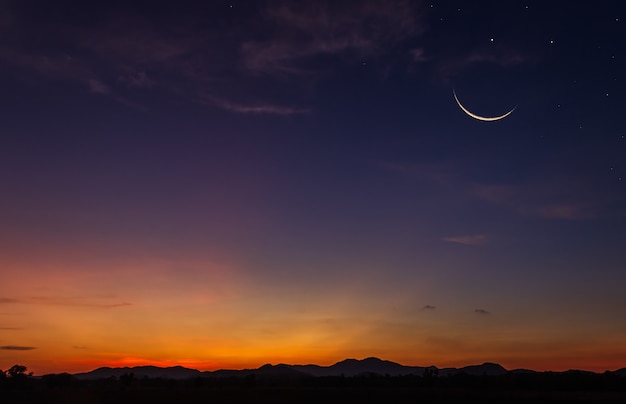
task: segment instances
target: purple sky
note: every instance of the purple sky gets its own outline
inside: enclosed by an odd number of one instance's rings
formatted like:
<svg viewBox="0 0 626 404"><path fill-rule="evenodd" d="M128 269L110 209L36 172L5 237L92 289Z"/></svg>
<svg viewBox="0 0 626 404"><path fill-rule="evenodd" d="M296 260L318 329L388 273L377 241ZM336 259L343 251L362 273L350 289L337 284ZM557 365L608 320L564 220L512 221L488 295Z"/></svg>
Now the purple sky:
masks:
<svg viewBox="0 0 626 404"><path fill-rule="evenodd" d="M626 247L626 143L625 106L626 16L621 2L483 2L325 1L97 2L0 1L0 95L3 107L0 127L0 369L22 362L37 372L84 370L104 364L173 363L204 368L250 366L276 361L328 364L346 357L378 356L408 364L444 366L494 360L510 368L563 369L574 367L602 370L626 366ZM453 88L466 109L479 116L499 116L516 107L512 114L496 122L482 122L463 113L453 97Z"/></svg>

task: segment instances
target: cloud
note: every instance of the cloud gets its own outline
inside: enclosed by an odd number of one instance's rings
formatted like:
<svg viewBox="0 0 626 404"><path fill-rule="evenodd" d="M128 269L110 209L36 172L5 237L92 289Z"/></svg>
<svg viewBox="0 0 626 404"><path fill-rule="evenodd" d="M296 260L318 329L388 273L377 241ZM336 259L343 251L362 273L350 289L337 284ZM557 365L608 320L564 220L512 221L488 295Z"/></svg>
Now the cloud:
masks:
<svg viewBox="0 0 626 404"><path fill-rule="evenodd" d="M61 80L80 83L88 88L90 92L103 94L108 92L106 89L106 85L96 78L98 75L90 65L88 61L78 57L73 57L60 51L50 52L42 52L30 51L19 47L17 43L15 47L0 46L0 61L2 61L8 66L12 65L16 67L20 70L19 77L23 78L27 75L29 81L38 83L48 80Z"/></svg>
<svg viewBox="0 0 626 404"><path fill-rule="evenodd" d="M324 76L336 66L386 54L403 41L419 35L424 29L418 18L416 3L408 0L331 1L327 0L297 2L269 0L244 13L238 13L225 34L223 15L218 12L207 15L206 8L186 5L164 12L157 6L148 10L110 5L110 13L94 15L91 21L74 21L70 15L65 21L47 20L34 14L20 15L19 8L0 5L0 28L8 31L11 39L0 44L0 62L7 66L13 66L16 77L33 84L56 80L78 83L92 94L108 97L124 105L146 110L136 99L148 92L206 102L202 94L214 94L217 101L208 103L215 107L242 114L268 114L284 116L308 112L308 108L293 106L307 104L316 78ZM51 34L47 40L34 39L31 30L43 25ZM416 47L412 57L418 61L423 58ZM232 101L253 97L254 103Z"/></svg>
<svg viewBox="0 0 626 404"><path fill-rule="evenodd" d="M154 86L155 82L149 77L145 71L132 71L127 74L120 76L119 80L125 83L128 87L133 88L150 88Z"/></svg>
<svg viewBox="0 0 626 404"><path fill-rule="evenodd" d="M506 183L489 183L473 180L470 173L463 169L462 162L444 162L432 163L414 163L376 162L378 166L384 170L410 176L425 184L430 183L438 191L448 193L456 198L463 198L467 201L476 200L500 207L520 215L539 217L552 220L582 221L603 217L625 217L624 206L626 198L611 188L604 187L595 179L581 175L565 174L555 171L555 175L530 178L521 181ZM473 235L457 237L445 237L445 241L475 245L489 241Z"/></svg>
<svg viewBox="0 0 626 404"><path fill-rule="evenodd" d="M93 301L89 299L70 297L32 297L27 300L28 303L49 305L68 306L103 308L114 308L131 306L132 304L128 302L102 303Z"/></svg>
<svg viewBox="0 0 626 404"><path fill-rule="evenodd" d="M560 186L550 181L514 185L506 185L476 184L472 187L471 191L476 197L492 204L502 206L524 215L538 216L549 219L574 220L580 220L593 219L607 214L607 208L611 205L610 201L597 198L597 194L586 191L579 185L564 187L564 182L562 178Z"/></svg>
<svg viewBox="0 0 626 404"><path fill-rule="evenodd" d="M63 42L56 43L54 35L47 41L31 41L33 35L28 31L34 25L41 25L30 16L19 16L29 24L12 25L11 37L16 40L0 43L0 61L4 65L14 67L16 77L32 84L40 84L53 79L81 84L91 93L109 97L132 108L146 109L133 99L143 91L154 90L181 97L194 98L198 89L230 88L219 73L235 71L235 60L225 65L220 61L227 59L218 49L223 41L223 35L210 35L209 31L196 28L193 19L199 17L196 12L189 20L190 24L180 25L174 16L164 21L151 18L148 14L134 14L130 11L117 14L115 18L98 18L90 24L72 25L71 21L45 21L48 30L63 37ZM214 53L210 59L206 57L207 49L211 49ZM235 53L236 45L232 43L231 53Z"/></svg>
<svg viewBox="0 0 626 404"><path fill-rule="evenodd" d="M443 240L449 242L460 244L464 245L473 246L483 245L487 243L487 236L481 234L476 235L457 236L453 237L444 237Z"/></svg>
<svg viewBox="0 0 626 404"><path fill-rule="evenodd" d="M24 346L10 345L6 345L4 346L0 346L0 350L8 350L21 351L25 351L37 349L36 347Z"/></svg>
<svg viewBox="0 0 626 404"><path fill-rule="evenodd" d="M77 297L67 297L45 296L35 296L21 299L7 298L0 298L0 304L34 304L58 306L88 307L105 309L110 308L115 308L131 306L133 303L125 302L103 303L104 302L93 301L93 299Z"/></svg>
<svg viewBox="0 0 626 404"><path fill-rule="evenodd" d="M91 92L99 94L108 94L111 92L110 91L109 87L100 81L95 79L88 79L87 82L89 88Z"/></svg>
<svg viewBox="0 0 626 404"><path fill-rule="evenodd" d="M21 301L17 299L10 298L6 298L0 297L0 304L10 304L21 303Z"/></svg>
<svg viewBox="0 0 626 404"><path fill-rule="evenodd" d="M543 217L559 219L574 220L591 218L595 215L590 210L581 205L571 204L552 204L538 207L537 213Z"/></svg>
<svg viewBox="0 0 626 404"><path fill-rule="evenodd" d="M409 52L414 63L419 63L428 61L428 59L424 54L424 49L420 48L417 48L413 49Z"/></svg>
<svg viewBox="0 0 626 404"><path fill-rule="evenodd" d="M474 312L481 315L486 315L491 314L490 312L483 309L475 309Z"/></svg>
<svg viewBox="0 0 626 404"><path fill-rule="evenodd" d="M423 306L422 310L432 310L436 309L436 307L431 305L426 305L424 306Z"/></svg>
<svg viewBox="0 0 626 404"><path fill-rule="evenodd" d="M16 327L0 327L0 330L22 330L22 328Z"/></svg>
<svg viewBox="0 0 626 404"><path fill-rule="evenodd" d="M304 114L310 112L308 109L267 104L245 105L232 102L222 99L210 96L205 96L205 99L211 104L226 110L240 113L251 114L261 114L284 115Z"/></svg>
<svg viewBox="0 0 626 404"><path fill-rule="evenodd" d="M488 63L506 68L528 63L533 59L512 48L510 49L504 48L494 49L492 47L489 49L472 49L460 50L455 54L439 58L439 67L438 65L439 74L446 80L457 75L467 69L476 64L483 63Z"/></svg>
<svg viewBox="0 0 626 404"><path fill-rule="evenodd" d="M241 46L241 62L244 69L255 74L286 75L310 74L311 70L307 63L318 56L334 56L341 60L375 56L387 51L390 46L406 38L419 34L422 30L411 3L405 0L387 1L379 0L338 2L327 0L310 2L273 2L261 14L264 25L264 32L274 32L270 35L259 35L267 38L244 41Z"/></svg>

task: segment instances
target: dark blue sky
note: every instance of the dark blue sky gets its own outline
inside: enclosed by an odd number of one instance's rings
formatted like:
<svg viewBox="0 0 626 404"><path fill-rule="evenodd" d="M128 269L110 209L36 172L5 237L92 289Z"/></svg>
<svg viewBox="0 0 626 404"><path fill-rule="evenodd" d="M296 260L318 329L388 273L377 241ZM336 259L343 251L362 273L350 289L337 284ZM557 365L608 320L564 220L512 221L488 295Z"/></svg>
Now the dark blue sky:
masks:
<svg viewBox="0 0 626 404"><path fill-rule="evenodd" d="M626 352L616 341L626 336L623 289L626 279L626 127L625 123L626 17L621 1L492 2L350 1L77 2L9 1L0 1L0 78L2 109L0 124L0 269L8 279L0 287L0 325L20 332L0 329L0 345L28 344L36 367L55 370L62 355L68 368L135 358L137 363L204 363L206 367L273 361L329 362L349 356L376 356L419 364L458 364L476 360L497 360L508 366L559 368L574 366L602 369L626 362ZM110 343L111 312L89 314L98 320L86 326L77 307L112 308L139 325L127 332L141 341L153 334L166 336L178 348L165 352L149 345L114 347ZM471 113L484 116L510 115L493 123L476 120L458 108L452 89ZM59 322L34 313L50 306ZM219 306L224 318L200 321ZM213 350L196 348L216 341L232 341ZM282 340L269 336L279 327ZM90 346L77 353L70 346Z"/></svg>

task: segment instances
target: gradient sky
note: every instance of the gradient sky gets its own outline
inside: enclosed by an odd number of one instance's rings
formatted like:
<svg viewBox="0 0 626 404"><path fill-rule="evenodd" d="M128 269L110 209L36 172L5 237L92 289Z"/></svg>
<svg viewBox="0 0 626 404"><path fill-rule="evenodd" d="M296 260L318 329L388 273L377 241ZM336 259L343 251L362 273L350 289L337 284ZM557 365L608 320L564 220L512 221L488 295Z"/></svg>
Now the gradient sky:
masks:
<svg viewBox="0 0 626 404"><path fill-rule="evenodd" d="M0 370L21 363L36 373L87 371L103 365L180 365L201 369L257 367L265 363L331 364L345 358L375 356L409 365L463 366L492 360L508 368L613 370L626 366L626 19L624 1L272 1L0 1ZM497 116L517 106L511 116L496 122L481 122L465 114L454 101L453 88L464 106L477 115Z"/></svg>

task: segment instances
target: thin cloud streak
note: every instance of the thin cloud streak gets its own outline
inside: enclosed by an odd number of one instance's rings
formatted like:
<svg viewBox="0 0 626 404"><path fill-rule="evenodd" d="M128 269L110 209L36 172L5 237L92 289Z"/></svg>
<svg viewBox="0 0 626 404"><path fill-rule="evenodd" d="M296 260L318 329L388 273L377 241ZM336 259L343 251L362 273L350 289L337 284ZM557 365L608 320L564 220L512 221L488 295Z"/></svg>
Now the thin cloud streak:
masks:
<svg viewBox="0 0 626 404"><path fill-rule="evenodd" d="M559 188L549 183L539 183L514 186L510 185L497 185L475 184L470 191L478 198L495 205L506 207L520 214L541 217L548 219L558 219L572 221L594 219L606 215L606 208L613 204L610 200L591 199L589 195L597 195L590 192L584 193L582 188L577 195L572 194L572 190L566 188L566 192L559 192Z"/></svg>
<svg viewBox="0 0 626 404"><path fill-rule="evenodd" d="M226 110L239 113L250 114L260 114L283 115L305 114L310 112L310 110L276 105L267 104L263 105L245 105L232 102L222 99L210 96L204 96L208 103Z"/></svg>
<svg viewBox="0 0 626 404"><path fill-rule="evenodd" d="M6 345L4 346L0 346L0 350L20 351L26 351L38 349L36 347L26 346L10 345Z"/></svg>
<svg viewBox="0 0 626 404"><path fill-rule="evenodd" d="M18 300L19 299L9 298L0 298L0 304L11 304L22 303L22 301Z"/></svg>
<svg viewBox="0 0 626 404"><path fill-rule="evenodd" d="M67 297L52 297L36 296L21 299L7 298L0 298L0 304L27 304L40 305L63 306L84 307L101 308L105 309L110 308L115 308L131 306L133 304L128 302L108 303L101 303L93 302L83 298Z"/></svg>
<svg viewBox="0 0 626 404"><path fill-rule="evenodd" d="M465 245L470 246L477 246L486 244L488 240L486 235L480 234L476 235L457 236L453 237L444 237L443 240L448 242Z"/></svg>

